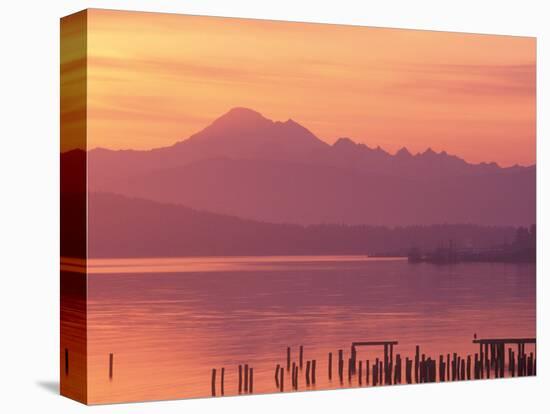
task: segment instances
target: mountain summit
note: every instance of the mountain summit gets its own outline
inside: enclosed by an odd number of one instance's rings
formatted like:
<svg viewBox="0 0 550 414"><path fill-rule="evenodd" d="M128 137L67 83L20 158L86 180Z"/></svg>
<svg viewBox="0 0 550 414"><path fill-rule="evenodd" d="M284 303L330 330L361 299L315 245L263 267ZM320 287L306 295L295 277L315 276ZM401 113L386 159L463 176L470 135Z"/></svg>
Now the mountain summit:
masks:
<svg viewBox="0 0 550 414"><path fill-rule="evenodd" d="M211 131L216 130L225 133L231 130L237 130L244 131L255 130L270 127L268 126L274 123L258 112L248 108L240 107L236 107L229 110L229 111L218 118L209 126L204 130L209 130Z"/></svg>
<svg viewBox="0 0 550 414"><path fill-rule="evenodd" d="M199 152L208 157L239 158L283 159L297 161L304 157L310 157L330 147L304 127L290 119L285 122L272 121L266 118L258 112L247 108L238 107L232 109L217 119L203 130L193 135L189 139L182 141L173 147L183 147L187 151Z"/></svg>

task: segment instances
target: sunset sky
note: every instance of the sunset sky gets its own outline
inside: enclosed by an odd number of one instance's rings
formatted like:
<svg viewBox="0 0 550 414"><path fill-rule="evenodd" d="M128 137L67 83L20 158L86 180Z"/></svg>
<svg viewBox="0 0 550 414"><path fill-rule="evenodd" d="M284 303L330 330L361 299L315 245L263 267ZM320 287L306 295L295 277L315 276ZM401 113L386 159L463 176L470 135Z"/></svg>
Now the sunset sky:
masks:
<svg viewBox="0 0 550 414"><path fill-rule="evenodd" d="M405 146L415 153L429 148L456 154L471 162L495 161L502 165L535 163L536 42L534 38L480 35L298 23L161 14L91 10L88 15L88 147L147 149L170 145L199 131L232 107L249 107L274 120L294 119L330 144L340 137L348 137L373 147L380 146L392 153Z"/></svg>

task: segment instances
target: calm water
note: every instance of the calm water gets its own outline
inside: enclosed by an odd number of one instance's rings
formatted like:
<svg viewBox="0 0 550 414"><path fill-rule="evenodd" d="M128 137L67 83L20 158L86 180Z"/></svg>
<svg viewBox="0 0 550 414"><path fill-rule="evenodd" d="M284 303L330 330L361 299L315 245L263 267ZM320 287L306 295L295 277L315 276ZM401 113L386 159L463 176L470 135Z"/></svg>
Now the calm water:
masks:
<svg viewBox="0 0 550 414"><path fill-rule="evenodd" d="M478 348L472 344L473 334L483 337L535 337L535 265L467 263L450 266L410 264L400 259L367 259L363 257L269 257L265 258L234 258L93 260L88 281L88 301L90 403L210 396L211 369L225 367L225 395L237 394L237 366L246 363L254 368L254 393L275 392L274 372L276 364L286 364L286 346L292 346L292 358L297 361L299 345L304 345L304 360L317 359L317 383L314 389L340 387L335 375L332 383L327 380L327 354L343 348L347 359L352 341L381 340L398 340L395 352L412 358L416 344L421 345L421 352L434 357L444 353L474 354ZM373 349L367 352L361 348L357 358L373 360L383 355L382 349ZM114 378L108 379L108 353L114 353ZM306 390L303 370L300 374L299 387ZM287 373L284 390L290 390L290 378Z"/></svg>

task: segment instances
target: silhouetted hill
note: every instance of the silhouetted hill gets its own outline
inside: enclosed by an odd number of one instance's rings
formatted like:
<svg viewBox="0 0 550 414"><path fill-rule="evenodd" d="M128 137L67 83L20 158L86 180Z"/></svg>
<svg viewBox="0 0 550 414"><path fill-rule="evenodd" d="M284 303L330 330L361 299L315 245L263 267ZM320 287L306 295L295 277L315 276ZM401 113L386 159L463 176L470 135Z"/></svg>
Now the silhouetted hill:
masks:
<svg viewBox="0 0 550 414"><path fill-rule="evenodd" d="M60 162L60 247L61 256L67 256L81 258L86 258L86 226L87 222L86 209L86 154L81 150L72 150L61 155Z"/></svg>
<svg viewBox="0 0 550 414"><path fill-rule="evenodd" d="M317 225L307 226L263 223L199 211L178 205L162 204L146 200L105 193L90 193L89 198L89 231L88 250L90 257L212 256L247 255L371 254L402 251L404 255L411 246L426 249L433 248L452 239L456 246L483 247L512 242L516 234L516 229L509 227L497 227L465 225L412 226L392 229L378 226Z"/></svg>
<svg viewBox="0 0 550 414"><path fill-rule="evenodd" d="M76 149L61 154L60 161L60 189L61 193L81 193L85 191L86 187L86 155L84 151Z"/></svg>
<svg viewBox="0 0 550 414"><path fill-rule="evenodd" d="M535 171L531 170L429 180L419 180L370 174L355 170L329 166L277 161L210 159L177 167L161 169L128 178L115 176L101 186L90 178L89 182L93 190L114 192L161 202L181 204L202 210L256 220L278 223L312 224L329 223L390 225L402 225L452 223L470 223L492 225L526 225L534 222L535 188Z"/></svg>

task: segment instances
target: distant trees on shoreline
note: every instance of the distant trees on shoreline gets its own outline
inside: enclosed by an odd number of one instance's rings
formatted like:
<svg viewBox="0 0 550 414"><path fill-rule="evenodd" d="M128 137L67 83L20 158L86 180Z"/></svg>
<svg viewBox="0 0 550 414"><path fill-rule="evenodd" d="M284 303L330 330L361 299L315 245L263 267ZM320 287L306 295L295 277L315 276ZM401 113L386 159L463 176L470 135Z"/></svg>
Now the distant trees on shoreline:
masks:
<svg viewBox="0 0 550 414"><path fill-rule="evenodd" d="M456 249L483 249L507 245L519 247L533 244L535 230L512 227L483 226L467 224L448 224L396 227L357 225L323 224L307 226L259 222L194 210L178 205L164 204L106 193L89 194L88 247L89 257L156 257L179 256L316 255L347 254L377 256L407 256L412 246L424 252L435 249L452 239ZM68 222L66 228L73 228Z"/></svg>
<svg viewBox="0 0 550 414"><path fill-rule="evenodd" d="M511 262L516 263L536 261L536 227L534 224L529 227L519 227L516 229L513 241L492 246L482 247L457 247L451 239L447 246L440 246L431 250L423 251L416 247L410 249L408 255L409 262L414 263L425 262L441 264L449 264L461 262Z"/></svg>

